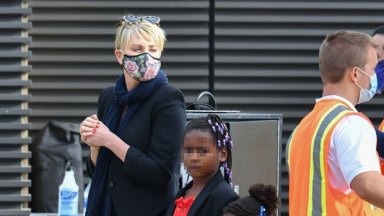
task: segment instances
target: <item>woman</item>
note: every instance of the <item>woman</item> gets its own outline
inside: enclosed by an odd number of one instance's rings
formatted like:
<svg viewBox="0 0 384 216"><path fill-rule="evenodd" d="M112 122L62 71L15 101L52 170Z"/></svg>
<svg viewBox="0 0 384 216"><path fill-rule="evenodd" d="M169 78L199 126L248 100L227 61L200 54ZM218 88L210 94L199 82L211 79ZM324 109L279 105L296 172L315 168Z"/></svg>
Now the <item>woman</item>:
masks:
<svg viewBox="0 0 384 216"><path fill-rule="evenodd" d="M186 120L183 94L177 89L169 85L166 75L160 68L160 59L166 38L164 31L159 27L160 18L152 16L135 16L129 15L122 18L116 32L115 47L115 56L123 71L117 80L115 86L105 89L100 95L98 103L98 114L87 117L80 125L81 139L90 146L90 158L87 165L87 170L92 178L92 182L88 198L87 215L148 216L163 215L166 208L172 199L177 189L178 168L180 161L181 138Z"/></svg>

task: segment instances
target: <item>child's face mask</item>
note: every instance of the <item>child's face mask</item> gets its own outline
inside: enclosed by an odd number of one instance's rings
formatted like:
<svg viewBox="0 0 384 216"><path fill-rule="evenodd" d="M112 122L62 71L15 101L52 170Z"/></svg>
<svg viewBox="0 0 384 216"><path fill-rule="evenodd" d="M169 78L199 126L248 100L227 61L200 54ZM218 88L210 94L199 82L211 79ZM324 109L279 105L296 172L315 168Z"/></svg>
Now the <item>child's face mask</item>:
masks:
<svg viewBox="0 0 384 216"><path fill-rule="evenodd" d="M160 69L161 64L160 59L153 57L149 54L147 53L143 53L139 55L134 56L130 56L123 53L124 57L122 62L122 66L125 71L133 78L138 81L148 81L156 77Z"/></svg>

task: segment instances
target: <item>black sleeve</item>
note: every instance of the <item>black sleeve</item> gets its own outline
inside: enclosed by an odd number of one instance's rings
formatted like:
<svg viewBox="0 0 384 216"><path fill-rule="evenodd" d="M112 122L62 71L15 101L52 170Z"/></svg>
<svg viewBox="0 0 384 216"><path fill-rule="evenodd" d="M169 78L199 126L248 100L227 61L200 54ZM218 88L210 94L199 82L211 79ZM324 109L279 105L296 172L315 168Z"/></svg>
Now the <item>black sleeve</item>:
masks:
<svg viewBox="0 0 384 216"><path fill-rule="evenodd" d="M134 147L130 147L126 155L124 163L124 170L129 176L149 185L154 187L163 188L167 186L180 161L181 141L181 137L185 126L186 120L184 97L182 93L179 90L172 88L157 106L158 106L153 118L153 128L154 128L148 152L146 154Z"/></svg>

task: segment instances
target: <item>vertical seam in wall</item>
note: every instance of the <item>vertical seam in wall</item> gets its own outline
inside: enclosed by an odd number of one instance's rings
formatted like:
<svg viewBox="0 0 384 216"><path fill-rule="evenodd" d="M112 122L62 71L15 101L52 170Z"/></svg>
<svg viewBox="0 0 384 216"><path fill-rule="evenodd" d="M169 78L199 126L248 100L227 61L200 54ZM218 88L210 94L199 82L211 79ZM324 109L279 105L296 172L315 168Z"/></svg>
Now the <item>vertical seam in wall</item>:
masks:
<svg viewBox="0 0 384 216"><path fill-rule="evenodd" d="M209 37L208 35L209 49L208 51L209 59L208 67L209 71L208 82L209 86L209 90L213 95L215 90L214 86L215 68L215 41L215 0L209 0Z"/></svg>

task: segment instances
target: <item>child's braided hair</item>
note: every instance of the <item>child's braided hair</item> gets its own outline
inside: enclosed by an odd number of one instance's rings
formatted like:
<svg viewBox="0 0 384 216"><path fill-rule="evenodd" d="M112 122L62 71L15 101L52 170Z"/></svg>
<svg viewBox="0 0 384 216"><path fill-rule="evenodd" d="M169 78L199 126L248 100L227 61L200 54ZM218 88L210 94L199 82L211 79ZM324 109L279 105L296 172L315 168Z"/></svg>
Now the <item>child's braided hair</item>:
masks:
<svg viewBox="0 0 384 216"><path fill-rule="evenodd" d="M218 115L214 114L208 114L207 117L203 117L191 120L184 131L184 135L190 131L195 129L211 133L218 149L226 148L228 155L226 161L222 164L224 168L224 177L227 182L231 184L232 174L231 168L232 166L232 155L231 150L233 146L233 142L230 136L230 134L227 126Z"/></svg>

